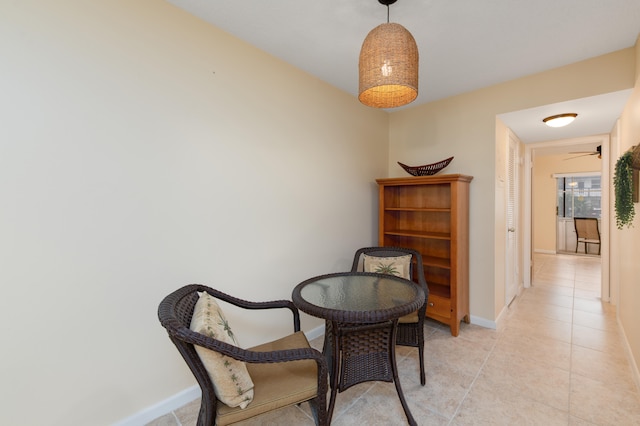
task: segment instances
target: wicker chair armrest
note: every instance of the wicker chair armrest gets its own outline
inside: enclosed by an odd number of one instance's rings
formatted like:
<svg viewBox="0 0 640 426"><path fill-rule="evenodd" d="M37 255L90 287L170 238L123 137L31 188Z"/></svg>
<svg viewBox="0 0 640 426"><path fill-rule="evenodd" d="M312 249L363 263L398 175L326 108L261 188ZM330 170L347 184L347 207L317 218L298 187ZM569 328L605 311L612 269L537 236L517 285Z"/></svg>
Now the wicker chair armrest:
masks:
<svg viewBox="0 0 640 426"><path fill-rule="evenodd" d="M290 300L276 300L256 302L244 300L205 286L204 285L200 291L206 291L210 294L218 299L222 300L239 307L247 309L263 309L286 308L290 309L293 311L297 311L297 309Z"/></svg>
<svg viewBox="0 0 640 426"><path fill-rule="evenodd" d="M271 351L267 352L247 350L221 341L193 331L182 326L173 336L183 341L209 349L243 362L252 363L270 363L285 362L308 359L313 360L319 365L323 364L326 369L326 362L325 358L321 352L312 348L301 348Z"/></svg>
<svg viewBox="0 0 640 426"><path fill-rule="evenodd" d="M298 310L292 302L288 300L277 300L257 302L244 300L227 294L202 284L191 284L183 287L174 293L177 297L197 291L200 292L206 292L218 299L239 307L252 310L269 309L278 309L285 308L290 310L293 316L294 332L300 331L300 315Z"/></svg>
<svg viewBox="0 0 640 426"><path fill-rule="evenodd" d="M290 310L293 316L294 330L295 332L300 331L300 316L299 311L292 301L286 300L276 300L260 302L253 302L226 296L234 300L233 301L220 297L219 298L242 308L252 310L275 309L281 309L285 308Z"/></svg>

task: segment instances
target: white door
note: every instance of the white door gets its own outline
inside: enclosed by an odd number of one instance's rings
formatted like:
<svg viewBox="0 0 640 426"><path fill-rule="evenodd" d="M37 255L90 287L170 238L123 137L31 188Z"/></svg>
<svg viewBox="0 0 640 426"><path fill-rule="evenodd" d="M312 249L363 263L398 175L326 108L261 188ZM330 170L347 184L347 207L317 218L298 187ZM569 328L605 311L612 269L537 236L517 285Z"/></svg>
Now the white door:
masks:
<svg viewBox="0 0 640 426"><path fill-rule="evenodd" d="M517 260L518 234L518 200L519 196L518 187L518 168L519 162L518 147L518 143L509 131L507 177L507 209L506 222L507 226L506 257L505 261L506 269L506 275L505 302L508 307L517 294L518 290L518 264Z"/></svg>

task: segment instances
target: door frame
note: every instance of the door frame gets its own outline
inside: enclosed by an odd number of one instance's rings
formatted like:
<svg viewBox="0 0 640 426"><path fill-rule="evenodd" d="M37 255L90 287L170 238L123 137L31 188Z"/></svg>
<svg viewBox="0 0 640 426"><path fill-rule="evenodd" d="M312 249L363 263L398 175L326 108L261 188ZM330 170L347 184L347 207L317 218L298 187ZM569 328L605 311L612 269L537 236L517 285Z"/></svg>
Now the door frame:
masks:
<svg viewBox="0 0 640 426"><path fill-rule="evenodd" d="M521 252L520 211L521 209L519 201L521 198L520 183L521 163L520 146L521 142L509 128L507 134L506 148L507 158L506 164L507 172L507 176L505 223L506 227L505 234L505 277L504 300L505 306L509 306L521 290L520 283L520 262ZM515 191L515 197L513 209L513 229L510 229L509 222L509 193L512 186ZM515 158L511 156L512 143L515 147ZM512 173L509 172L510 164L513 159L514 161ZM513 238L513 244L510 245L509 240ZM512 251L510 251L509 247L512 246Z"/></svg>
<svg viewBox="0 0 640 426"><path fill-rule="evenodd" d="M601 147L602 206L610 206L610 190L612 178L610 170L610 135L604 134L577 138L525 144L524 161L524 188L523 207L524 211L523 262L523 270L524 288L531 287L533 260L533 234L534 230L532 219L533 201L532 197L533 189L532 173L535 161L536 152L548 148L564 148L570 151L574 147L589 143L598 143ZM601 299L608 302L612 299L609 276L610 260L610 208L603 208L601 215L601 266L602 271L601 282Z"/></svg>

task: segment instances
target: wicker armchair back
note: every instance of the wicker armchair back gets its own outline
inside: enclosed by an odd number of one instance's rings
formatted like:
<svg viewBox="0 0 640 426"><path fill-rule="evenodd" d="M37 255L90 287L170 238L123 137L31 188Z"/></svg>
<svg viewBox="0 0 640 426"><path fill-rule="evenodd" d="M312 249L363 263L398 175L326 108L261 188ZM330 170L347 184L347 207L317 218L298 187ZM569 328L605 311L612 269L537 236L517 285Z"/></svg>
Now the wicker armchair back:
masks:
<svg viewBox="0 0 640 426"><path fill-rule="evenodd" d="M362 254L370 256L381 257L394 257L411 255L412 265L410 269L410 279L422 288L425 294L425 301L423 306L419 308L417 315L417 319L410 322L400 320L398 323L396 342L397 345L413 347L418 348L419 355L420 375L421 386L426 384L426 378L424 360L424 325L429 292L425 277L422 256L418 251L412 249L397 247L366 247L356 251L353 262L351 272L361 272L363 268Z"/></svg>

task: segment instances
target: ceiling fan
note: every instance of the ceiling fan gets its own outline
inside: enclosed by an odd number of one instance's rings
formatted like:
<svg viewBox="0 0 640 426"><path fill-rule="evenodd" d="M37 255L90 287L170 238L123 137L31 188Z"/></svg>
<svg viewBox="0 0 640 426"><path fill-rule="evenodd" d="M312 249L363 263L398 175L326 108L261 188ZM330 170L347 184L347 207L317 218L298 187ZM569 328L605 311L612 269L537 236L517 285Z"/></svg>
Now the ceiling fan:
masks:
<svg viewBox="0 0 640 426"><path fill-rule="evenodd" d="M600 160L601 158L601 145L597 146L595 151L587 151L573 152L569 152L569 154L579 154L581 155L577 155L564 159L567 160L585 156L597 155Z"/></svg>

